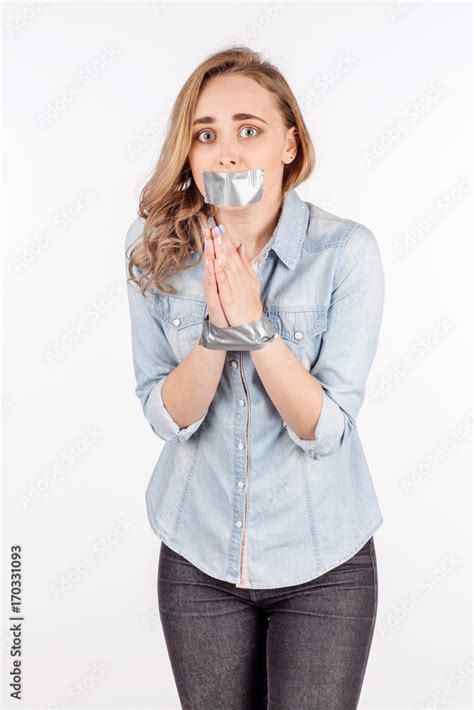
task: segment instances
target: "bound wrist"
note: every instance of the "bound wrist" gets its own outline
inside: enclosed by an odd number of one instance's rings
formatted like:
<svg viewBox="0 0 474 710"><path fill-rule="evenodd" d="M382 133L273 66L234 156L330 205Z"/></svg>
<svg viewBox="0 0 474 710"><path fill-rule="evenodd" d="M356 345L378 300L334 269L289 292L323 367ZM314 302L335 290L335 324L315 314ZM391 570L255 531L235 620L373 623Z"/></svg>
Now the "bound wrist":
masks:
<svg viewBox="0 0 474 710"><path fill-rule="evenodd" d="M212 349L229 350L238 351L242 350L249 351L263 348L267 343L273 341L277 336L272 324L265 314L262 308L262 314L260 318L237 326L230 326L222 328L214 326L209 320L208 315L203 321L203 328L201 337L199 343L205 347Z"/></svg>

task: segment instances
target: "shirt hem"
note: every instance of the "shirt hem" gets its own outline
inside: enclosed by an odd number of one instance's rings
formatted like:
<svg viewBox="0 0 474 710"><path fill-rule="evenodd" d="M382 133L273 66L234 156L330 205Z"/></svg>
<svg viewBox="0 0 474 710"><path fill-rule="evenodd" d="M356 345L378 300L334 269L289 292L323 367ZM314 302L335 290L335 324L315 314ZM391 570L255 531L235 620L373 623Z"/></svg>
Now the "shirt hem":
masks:
<svg viewBox="0 0 474 710"><path fill-rule="evenodd" d="M201 571L215 579L231 584L237 588L248 589L249 591L271 589L278 589L291 586L296 586L313 580L347 561L357 553L383 523L383 516L381 516L365 535L355 545L349 553L344 553L336 561L329 564L322 568L314 570L308 575L292 580L277 580L270 583L260 582L252 583L247 587L240 587L238 578L229 579L221 577L204 565L197 561L191 556L176 545L173 539L159 527L154 517L151 513L148 498L146 498L149 521L152 529L156 536L175 552L183 556L196 567Z"/></svg>

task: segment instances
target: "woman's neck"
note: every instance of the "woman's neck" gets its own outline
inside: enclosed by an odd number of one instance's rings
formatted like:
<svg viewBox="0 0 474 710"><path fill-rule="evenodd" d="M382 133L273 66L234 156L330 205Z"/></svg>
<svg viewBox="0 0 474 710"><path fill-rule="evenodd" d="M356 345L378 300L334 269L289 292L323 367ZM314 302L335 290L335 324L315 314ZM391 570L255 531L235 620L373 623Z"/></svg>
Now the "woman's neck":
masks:
<svg viewBox="0 0 474 710"><path fill-rule="evenodd" d="M249 260L253 260L270 240L278 223L281 212L282 205L277 203L270 207L255 203L254 205L250 205L244 210L236 211L224 208L214 208L213 213L217 224L223 224L226 231L237 247L242 241L245 245L245 250Z"/></svg>

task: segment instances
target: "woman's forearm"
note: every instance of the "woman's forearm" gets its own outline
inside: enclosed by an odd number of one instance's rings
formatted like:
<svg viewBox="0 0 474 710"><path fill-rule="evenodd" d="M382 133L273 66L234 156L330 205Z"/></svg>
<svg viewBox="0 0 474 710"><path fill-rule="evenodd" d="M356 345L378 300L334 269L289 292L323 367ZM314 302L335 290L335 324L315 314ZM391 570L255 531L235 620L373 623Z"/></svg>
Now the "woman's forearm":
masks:
<svg viewBox="0 0 474 710"><path fill-rule="evenodd" d="M293 352L279 338L261 350L251 351L253 362L265 389L270 398L282 417L294 431L307 440L313 439L314 432L322 407L323 392L320 383L306 370ZM197 342L191 351L176 368L169 373L163 386L162 393L163 402L170 415L180 428L187 426L201 417L207 410L214 397L221 378L227 352L223 350L211 350L203 347Z"/></svg>
<svg viewBox="0 0 474 710"><path fill-rule="evenodd" d="M314 432L321 413L323 401L323 389L318 380L308 372L290 348L285 344L281 338L277 338L263 348L251 351L251 356L263 386L282 418L303 440L314 440Z"/></svg>
<svg viewBox="0 0 474 710"><path fill-rule="evenodd" d="M197 420L206 412L215 395L222 373L226 356L226 350L212 350L202 347L197 340L195 346L179 365L170 372L167 376L161 392L163 402L169 414L180 428L185 427Z"/></svg>

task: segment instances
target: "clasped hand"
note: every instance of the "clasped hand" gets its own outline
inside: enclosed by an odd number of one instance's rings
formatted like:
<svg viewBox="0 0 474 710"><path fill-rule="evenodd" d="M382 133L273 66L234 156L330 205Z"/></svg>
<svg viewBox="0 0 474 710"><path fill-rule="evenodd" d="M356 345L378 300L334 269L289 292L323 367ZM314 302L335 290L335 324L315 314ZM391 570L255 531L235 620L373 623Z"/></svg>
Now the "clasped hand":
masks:
<svg viewBox="0 0 474 710"><path fill-rule="evenodd" d="M223 224L212 228L208 227L203 228L204 235L206 265L205 270L205 291L209 314L209 320L217 327L237 326L260 318L263 310L260 298L260 281L241 245L237 245L225 231Z"/></svg>

